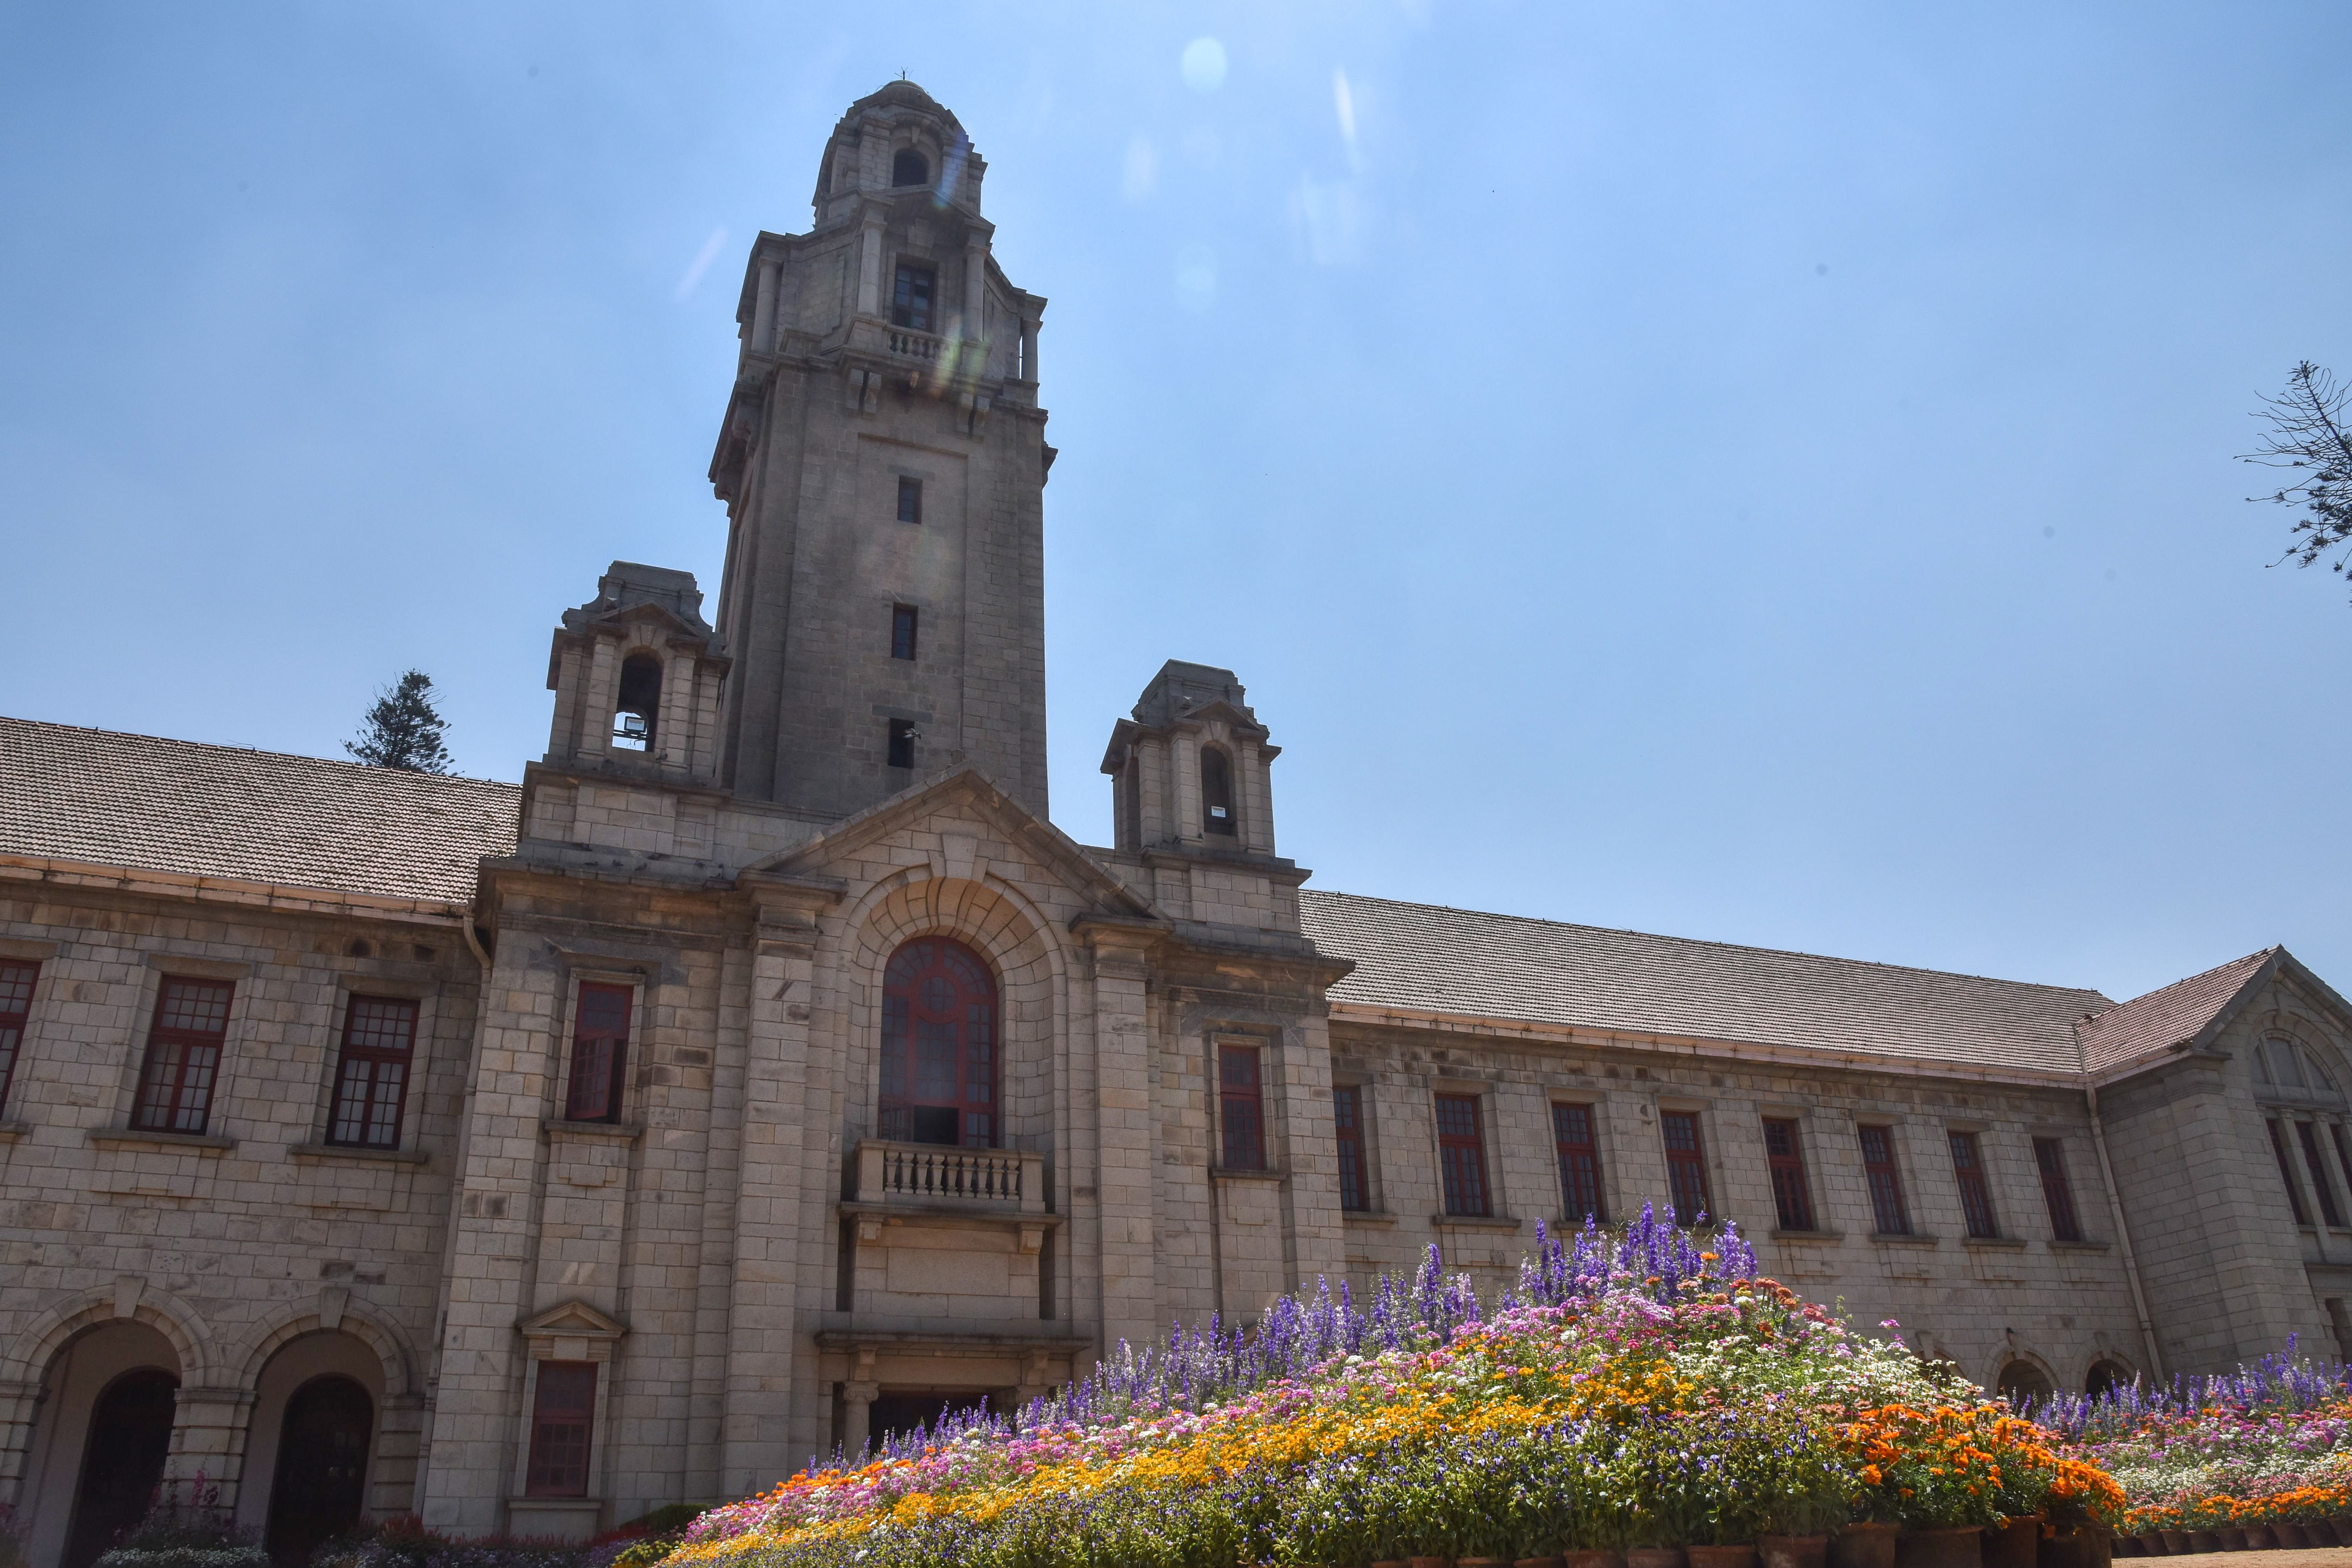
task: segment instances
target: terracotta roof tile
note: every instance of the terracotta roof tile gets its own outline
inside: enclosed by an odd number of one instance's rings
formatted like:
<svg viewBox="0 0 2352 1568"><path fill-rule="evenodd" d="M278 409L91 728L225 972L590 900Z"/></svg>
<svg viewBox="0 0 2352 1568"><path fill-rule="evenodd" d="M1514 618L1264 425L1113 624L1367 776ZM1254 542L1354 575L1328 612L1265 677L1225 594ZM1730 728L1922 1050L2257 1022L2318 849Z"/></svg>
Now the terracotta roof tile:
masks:
<svg viewBox="0 0 2352 1568"><path fill-rule="evenodd" d="M2155 1054L2198 1037L2283 950L2272 947L2108 1008L2084 1022L2080 1029L2087 1070L2097 1072Z"/></svg>
<svg viewBox="0 0 2352 1568"><path fill-rule="evenodd" d="M1970 1065L2071 1072L2079 1068L2073 1026L2084 1014L2113 1005L2096 992L1653 935L1302 889L1302 922L1318 946L1359 966L1330 993L1339 1002L1644 1034Z"/></svg>
<svg viewBox="0 0 2352 1568"><path fill-rule="evenodd" d="M367 895L463 903L472 900L479 858L510 853L515 846L520 789L510 784L431 775L345 763L0 717L0 853L85 862Z"/></svg>

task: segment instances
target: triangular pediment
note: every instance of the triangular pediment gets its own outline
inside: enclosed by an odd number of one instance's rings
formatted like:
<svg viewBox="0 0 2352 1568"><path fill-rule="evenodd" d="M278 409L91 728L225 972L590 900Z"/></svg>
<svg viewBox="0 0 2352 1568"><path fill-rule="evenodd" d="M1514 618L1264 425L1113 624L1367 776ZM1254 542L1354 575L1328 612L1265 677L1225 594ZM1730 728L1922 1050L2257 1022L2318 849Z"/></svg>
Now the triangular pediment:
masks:
<svg viewBox="0 0 2352 1568"><path fill-rule="evenodd" d="M821 877L867 847L908 828L926 826L960 809L993 827L1004 839L1104 911L1156 921L1157 912L1070 837L1005 794L976 765L964 763L831 826L820 834L746 867L742 876Z"/></svg>
<svg viewBox="0 0 2352 1568"><path fill-rule="evenodd" d="M579 1300L565 1301L518 1324L519 1331L528 1336L547 1336L571 1338L617 1338L628 1332L625 1326Z"/></svg>

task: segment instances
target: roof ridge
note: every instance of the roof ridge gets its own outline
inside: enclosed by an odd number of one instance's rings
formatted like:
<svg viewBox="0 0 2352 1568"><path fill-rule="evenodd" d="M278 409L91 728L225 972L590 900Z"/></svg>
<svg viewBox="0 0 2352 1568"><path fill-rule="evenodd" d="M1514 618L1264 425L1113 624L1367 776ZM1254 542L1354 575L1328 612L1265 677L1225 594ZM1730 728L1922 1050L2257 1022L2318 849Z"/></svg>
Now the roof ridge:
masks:
<svg viewBox="0 0 2352 1568"><path fill-rule="evenodd" d="M2240 966L2268 959L2284 951L2283 943L2274 943L2267 947L2191 973L2134 996L2112 1003L2108 1007L2088 1016L2088 1019L2095 1019L2118 1008L2132 1006L2147 999Z"/></svg>
<svg viewBox="0 0 2352 1568"><path fill-rule="evenodd" d="M390 768L342 759L192 740L184 738L69 724L0 713L0 724L17 724L53 731L142 741L204 751L314 763L376 774L399 774L411 779L491 785L506 790L520 791L520 783L456 773L432 773L416 770Z"/></svg>
<svg viewBox="0 0 2352 1568"><path fill-rule="evenodd" d="M1895 963L1810 952L1662 933L1533 916L1347 892L1337 889L1301 887L1302 899L1322 898L1341 899L1518 921L1524 923L1655 940L1733 952L1811 959L1831 963L1913 974L1976 981L1991 984L2099 996L2110 1008L2124 1005L2106 998L2097 988L2007 979L1967 972Z"/></svg>

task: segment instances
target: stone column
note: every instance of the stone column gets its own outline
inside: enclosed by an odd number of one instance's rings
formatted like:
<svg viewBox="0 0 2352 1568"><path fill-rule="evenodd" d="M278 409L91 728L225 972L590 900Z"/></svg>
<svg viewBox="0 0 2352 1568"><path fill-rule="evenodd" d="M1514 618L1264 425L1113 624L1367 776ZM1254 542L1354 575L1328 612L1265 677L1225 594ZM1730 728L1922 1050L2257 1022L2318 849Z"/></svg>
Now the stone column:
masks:
<svg viewBox="0 0 2352 1568"><path fill-rule="evenodd" d="M1088 923L1080 931L1093 956L1097 1146L1103 1351L1108 1354L1122 1339L1140 1348L1150 1343L1160 1329L1154 1249L1154 1192L1156 1152L1147 984L1147 952L1156 933L1127 927Z"/></svg>
<svg viewBox="0 0 2352 1568"><path fill-rule="evenodd" d="M256 1394L233 1387L183 1387L177 1392L170 1448L164 1469L164 1479L192 1484L181 1489L182 1501L193 1500L193 1484L200 1475L207 1484L218 1486L217 1506L226 1512L236 1510L248 1422Z"/></svg>
<svg viewBox="0 0 2352 1568"><path fill-rule="evenodd" d="M40 1405L41 1384L37 1380L19 1383L0 1381L0 1505L12 1505L20 1520L28 1517L34 1499L19 1496Z"/></svg>
<svg viewBox="0 0 2352 1568"><path fill-rule="evenodd" d="M384 1396L374 1452L369 1468L371 1495L367 1503L367 1516L376 1519L396 1518L418 1511L415 1487L425 1425L425 1398L416 1393Z"/></svg>
<svg viewBox="0 0 2352 1568"><path fill-rule="evenodd" d="M696 746L696 678L698 660L690 650L674 647L666 651L653 752L666 766L684 772L691 772Z"/></svg>
<svg viewBox="0 0 2352 1568"><path fill-rule="evenodd" d="M964 257L964 281L961 336L965 341L976 342L984 340L985 325L983 311L985 268L988 252L986 239L976 235L968 238Z"/></svg>
<svg viewBox="0 0 2352 1568"><path fill-rule="evenodd" d="M603 757L610 752L612 730L617 700L618 664L617 645L614 637L599 636L594 642L582 700L579 753L587 758Z"/></svg>
<svg viewBox="0 0 2352 1568"><path fill-rule="evenodd" d="M861 232L860 240L857 314L872 317L881 314L881 276L883 237L883 216L878 211L867 216Z"/></svg>
<svg viewBox="0 0 2352 1568"><path fill-rule="evenodd" d="M1020 324L1021 378L1034 384L1039 381L1038 363L1039 316L1024 307Z"/></svg>
<svg viewBox="0 0 2352 1568"><path fill-rule="evenodd" d="M878 1394L878 1383L872 1381L854 1380L843 1383L845 1405L844 1449L851 1464L856 1464L866 1450L870 1441L870 1405Z"/></svg>
<svg viewBox="0 0 2352 1568"><path fill-rule="evenodd" d="M751 346L755 353L773 353L774 346L777 266L773 257L761 258L760 262Z"/></svg>

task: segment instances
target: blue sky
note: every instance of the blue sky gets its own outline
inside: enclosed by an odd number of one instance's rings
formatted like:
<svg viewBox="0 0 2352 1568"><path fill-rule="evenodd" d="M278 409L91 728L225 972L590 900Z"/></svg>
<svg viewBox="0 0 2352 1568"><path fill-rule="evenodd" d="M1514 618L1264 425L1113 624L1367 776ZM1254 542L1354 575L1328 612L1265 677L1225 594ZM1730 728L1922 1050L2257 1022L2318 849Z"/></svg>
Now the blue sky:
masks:
<svg viewBox="0 0 2352 1568"><path fill-rule="evenodd" d="M1231 665L1276 736L1279 842L1329 888L2136 993L2277 941L2352 991L2352 835L2327 819L2352 756L2335 672L2352 641L2341 580L2275 569L2287 515L2248 504L2253 405L2305 356L2352 373L2351 10L2342 5L1461 5L563 6L14 5L0 8L0 523L14 587L0 711L243 745L334 755L376 688L413 663L436 677L464 772L512 779L545 745L548 632L615 556L718 574L724 520L704 478L734 359L733 300L752 234L804 229L821 142L847 102L904 69L957 112L983 155L1004 269L1050 303L1041 355L1058 461L1046 497L1055 817L1085 842L1108 835L1101 742L1165 657ZM1182 69L1210 37L1224 70Z"/></svg>

